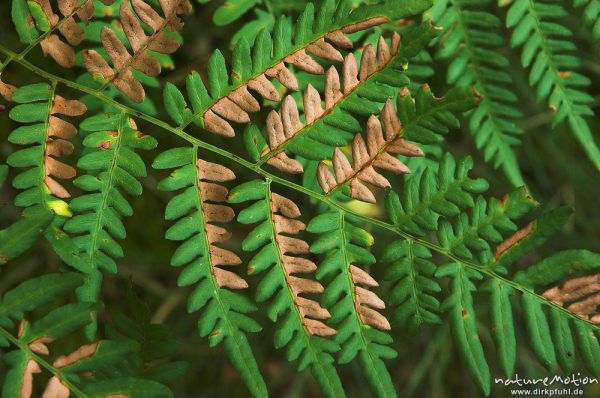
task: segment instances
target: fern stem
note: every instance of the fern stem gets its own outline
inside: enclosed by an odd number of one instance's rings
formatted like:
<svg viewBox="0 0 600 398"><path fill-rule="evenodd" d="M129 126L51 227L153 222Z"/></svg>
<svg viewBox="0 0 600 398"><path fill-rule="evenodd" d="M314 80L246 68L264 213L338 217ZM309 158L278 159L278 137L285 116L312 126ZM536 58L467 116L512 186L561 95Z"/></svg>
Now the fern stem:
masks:
<svg viewBox="0 0 600 398"><path fill-rule="evenodd" d="M415 241L412 239L408 239L407 253L406 256L409 260L410 266L410 277L412 282L411 285L411 296L415 303L419 302L418 290L415 282L419 276L416 271L415 256L414 249ZM421 305L415 305L415 324L419 325L425 322L425 318L421 314Z"/></svg>
<svg viewBox="0 0 600 398"><path fill-rule="evenodd" d="M270 173L262 169L257 165L225 150L194 137L183 131L184 127L176 128L159 119L136 110L120 103L93 89L52 74L32 64L16 53L0 44L0 52L4 54L35 74L52 82L59 82L69 87L91 95L123 112L138 118L179 136L191 144L200 147L224 157L252 171L268 180L305 194L328 205L332 208L337 209L358 220L386 230L391 231L404 238L409 239L441 254L455 261L479 271L489 277L497 279L524 294L531 294L546 302L546 304L563 312L572 318L593 325L590 321L577 317L561 306L541 296L514 282L503 277L481 265L463 259L451 253L446 249L438 245L411 235L401 230L392 224L363 215L349 209L342 204L329 197Z"/></svg>
<svg viewBox="0 0 600 398"><path fill-rule="evenodd" d="M52 82L51 87L51 93L50 97L48 101L48 105L46 113L46 117L44 123L44 139L42 142L44 149L44 153L45 155L48 146L49 122L51 114L51 110L53 103L56 91L57 82ZM47 198L46 188L45 181L45 175L46 169L45 160L46 156L44 156L40 165L40 172L39 174L40 182L38 186L41 192L40 193L41 203L45 208L50 209Z"/></svg>
<svg viewBox="0 0 600 398"><path fill-rule="evenodd" d="M61 371L53 366L38 355L29 349L28 345L22 342L18 339L14 337L11 333L2 327L0 327L0 333L8 340L21 350L25 352L28 356L55 376L60 379L61 383L68 387L69 391L79 397L83 398L87 398L89 395L84 394L80 389L73 384L71 382L67 377L64 377Z"/></svg>

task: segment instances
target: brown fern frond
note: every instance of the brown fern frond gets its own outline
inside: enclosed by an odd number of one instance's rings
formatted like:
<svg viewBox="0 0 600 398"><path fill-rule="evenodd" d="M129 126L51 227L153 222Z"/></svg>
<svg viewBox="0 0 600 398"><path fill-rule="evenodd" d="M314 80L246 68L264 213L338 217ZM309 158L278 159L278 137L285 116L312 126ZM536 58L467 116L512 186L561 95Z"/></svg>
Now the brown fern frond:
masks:
<svg viewBox="0 0 600 398"><path fill-rule="evenodd" d="M335 149L333 157L334 174L325 163L321 162L318 168L318 181L324 191L329 193L344 184L350 183L351 197L363 201L371 203L376 203L375 196L364 183L366 182L381 188L389 188L391 183L374 169L377 168L384 169L399 174L411 173L406 165L391 154L398 154L411 157L423 156L422 150L416 146L408 142L400 135L401 125L392 101L388 99L381 112L382 123L376 116L372 115L367 122L366 143L360 133L355 135L352 145L353 166L339 147Z"/></svg>
<svg viewBox="0 0 600 398"><path fill-rule="evenodd" d="M309 246L306 241L289 235L297 235L306 228L305 224L297 219L301 214L300 210L296 204L289 199L272 192L270 201L275 233L275 242L278 248L281 263L285 269L285 279L294 296L294 302L302 318L303 324L310 334L321 336L329 336L334 335L336 331L321 321L330 318L330 313L316 301L302 296L308 294L322 294L324 289L320 282L296 275L314 273L317 267L314 262L298 255L305 255L309 253Z"/></svg>
<svg viewBox="0 0 600 398"><path fill-rule="evenodd" d="M355 286L354 295L355 308L362 323L376 328L382 330L391 330L390 324L386 317L377 311L385 309L385 304L382 299L378 297L375 293L365 288L379 286L376 280L363 270L353 265L349 265L353 283Z"/></svg>
<svg viewBox="0 0 600 398"><path fill-rule="evenodd" d="M101 35L102 43L115 69L95 50L86 50L83 54L84 63L91 76L101 76L105 82L102 89L112 83L124 94L135 102L142 102L146 96L143 86L133 75L130 68L135 69L149 76L157 76L162 71L159 61L147 52L149 50L165 54L171 54L179 48L180 43L164 34L164 30L178 31L184 26L178 15L188 13L191 9L191 5L188 0L161 0L159 3L164 16L163 18L149 5L144 0L126 0L120 6L120 21L129 44L133 51L133 55L120 40L115 32L107 27L102 28ZM147 36L142 26L141 21L151 27L152 34Z"/></svg>
<svg viewBox="0 0 600 398"><path fill-rule="evenodd" d="M71 179L75 177L77 171L72 167L56 159L56 157L68 156L74 152L74 145L69 140L77 134L77 128L71 123L59 118L54 115L77 116L82 116L87 110L86 106L81 102L77 100L68 100L56 94L53 100L47 127L48 131L44 154L44 182L52 195L62 199L69 198L71 194L54 178L63 179Z"/></svg>
<svg viewBox="0 0 600 398"><path fill-rule="evenodd" d="M49 0L32 0L38 4L46 17L50 25L50 32L40 40L40 44L43 53L50 56L60 65L66 68L72 68L75 64L75 52L72 46L77 46L84 40L85 36L84 30L77 23L74 17L77 16L84 24L88 24L94 13L94 5L92 0L84 0L80 5L78 1L72 0L58 0L58 8L63 17L62 19L55 13ZM106 4L112 4L113 0L102 0ZM57 29L60 33L65 41L55 33Z"/></svg>
<svg viewBox="0 0 600 398"><path fill-rule="evenodd" d="M283 101L279 112L272 110L267 119L267 128L269 148L262 153L263 157L274 152L278 152L267 160L268 164L284 172L294 174L303 173L303 166L294 159L288 157L286 153L280 150L287 142L304 129L312 125L336 106L340 100L350 95L359 84L385 67L399 50L400 46L400 37L396 32L391 41L391 50L383 36L379 38L377 53L372 45L367 45L363 52L360 68L360 74L355 56L351 52L343 59L342 74L342 80L335 66L330 67L326 73L324 95L324 109L320 94L310 83L304 93L303 99L305 122L301 122L299 110L293 97L288 95Z"/></svg>
<svg viewBox="0 0 600 398"><path fill-rule="evenodd" d="M228 95L218 100L204 113L205 129L214 133L231 137L236 134L227 120L239 123L250 123L249 113L258 112L261 108L260 104L248 89L250 89L264 99L279 102L281 98L280 94L268 78L275 78L287 89L293 91L299 91L299 84L294 74L287 66L292 65L296 68L312 74L325 74L325 69L313 57L333 62L357 62L351 53L345 60L343 55L336 47L346 50L353 49L353 43L345 34L369 28L389 21L385 18L374 18L366 24L359 23L331 33L310 43L304 48L300 49L284 58L282 62L278 63L247 83L231 91ZM275 165L280 165L291 172L298 172L298 164L291 165L283 154L271 162ZM391 58L390 50L382 38L385 48L381 46L381 52L388 51L381 61L380 67L385 66ZM393 54L397 53L401 39L396 33L392 41ZM330 67L327 77L330 85L336 83L329 80L336 78L330 74L337 73L334 67ZM366 67L364 76L360 75L362 81L376 71ZM335 102L326 106L326 110L334 106ZM340 84L337 76L338 92ZM310 84L309 89L316 91ZM346 96L352 89L347 89ZM330 100L332 95L326 95Z"/></svg>
<svg viewBox="0 0 600 398"><path fill-rule="evenodd" d="M567 281L560 285L555 286L547 290L543 294L544 297L564 307L569 311L578 316L584 319L590 320L594 324L600 325L600 274L592 275L574 278Z"/></svg>
<svg viewBox="0 0 600 398"><path fill-rule="evenodd" d="M231 289L241 289L249 287L247 282L236 274L220 267L241 265L242 261L235 253L217 246L216 243L223 243L231 237L231 233L226 229L218 225L232 221L236 217L232 207L224 204L227 198L228 190L217 183L235 180L236 176L232 171L224 166L199 159L196 164L198 175L198 185L204 218L204 228L209 244L209 262L212 272L219 286Z"/></svg>

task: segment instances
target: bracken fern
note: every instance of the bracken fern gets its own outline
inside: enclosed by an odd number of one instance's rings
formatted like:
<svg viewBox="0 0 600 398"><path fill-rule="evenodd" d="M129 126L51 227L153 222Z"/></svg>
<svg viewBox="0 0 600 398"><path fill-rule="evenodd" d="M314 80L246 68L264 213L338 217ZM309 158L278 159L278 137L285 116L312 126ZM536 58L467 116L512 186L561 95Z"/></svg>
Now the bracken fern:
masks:
<svg viewBox="0 0 600 398"><path fill-rule="evenodd" d="M255 6L255 16L232 37L231 51L214 49L205 69L192 69L166 83L157 76L174 67L175 53L189 37L186 27L209 0L12 0L11 14L15 35L26 46L18 52L1 43L0 88L10 127L7 164L0 166L0 185L9 177L18 194L7 202L24 210L0 231L0 266L9 270L42 236L60 263L50 272L27 276L0 298L0 345L6 368L2 397L172 397L168 384L184 375L187 363L168 360L180 346L159 322L174 305L167 300L152 314L150 305L137 297L130 281L126 292L127 310L115 310L106 290L130 249L128 218L152 196L164 201L165 239L176 242L164 275L177 274L176 284L187 297L187 319L197 321L197 332L211 347L221 345L252 396L267 397L272 387L253 336L274 333L274 343L299 370L309 369L324 397L343 397L347 390L342 364L355 362L375 397L396 397L400 386L392 367L413 332L449 326L453 343L474 383L487 396L492 390L492 376L499 373L510 379L520 365L521 331L527 336L532 354L548 372L579 370L578 357L591 375L600 375L600 254L581 249L562 250L542 258L538 249L562 229L574 211L569 206L544 211L524 186L530 184L519 157L521 139L528 141L519 91L510 87L526 75L538 101L548 101L555 128L564 121L597 170L600 154L591 131L594 100L570 31L563 23L569 15L566 5L548 0L504 0L511 47L523 47L518 56L527 73L510 65L501 13L490 1L438 0L377 1L325 0L316 4L303 1L229 0L217 7L212 20L218 25L232 24ZM463 116L477 151L458 160L448 149L446 136L460 129ZM575 2L593 42L598 39L600 4L592 0ZM508 181L494 186L480 176L490 162ZM433 95L439 64L449 87L441 97ZM58 64L48 67L35 55L38 48ZM156 153L148 178L145 151ZM19 79L13 69L31 75ZM492 362L488 344L496 347Z"/></svg>

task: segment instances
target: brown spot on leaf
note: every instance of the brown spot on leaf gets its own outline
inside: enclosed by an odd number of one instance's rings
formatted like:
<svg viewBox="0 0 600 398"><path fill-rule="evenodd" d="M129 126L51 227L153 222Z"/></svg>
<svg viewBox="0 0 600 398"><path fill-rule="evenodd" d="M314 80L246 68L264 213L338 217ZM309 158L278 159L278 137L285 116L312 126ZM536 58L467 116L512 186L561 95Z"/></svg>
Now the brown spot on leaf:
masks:
<svg viewBox="0 0 600 398"><path fill-rule="evenodd" d="M502 255L508 250L512 247L517 244L531 234L535 228L536 224L535 220L528 224L523 228L519 230L502 242L496 247L495 254L495 259L499 260Z"/></svg>

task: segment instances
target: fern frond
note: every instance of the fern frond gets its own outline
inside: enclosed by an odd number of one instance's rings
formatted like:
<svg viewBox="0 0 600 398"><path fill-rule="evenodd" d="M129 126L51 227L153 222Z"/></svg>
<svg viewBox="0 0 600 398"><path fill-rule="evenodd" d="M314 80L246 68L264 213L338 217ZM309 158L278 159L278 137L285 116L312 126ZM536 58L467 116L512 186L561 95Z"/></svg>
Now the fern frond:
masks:
<svg viewBox="0 0 600 398"><path fill-rule="evenodd" d="M68 396L72 393L77 396L102 397L119 394L141 394L140 391L152 391L155 396L168 397L172 395L167 387L159 383L141 378L118 369L127 369L120 367L138 355L139 345L132 340L103 340L81 346L67 355L51 355L52 343L64 338L79 330L91 321L90 315L97 305L90 303L68 304L55 308L38 320L33 322L26 321L25 314L50 301L66 295L82 284L83 278L74 272L73 273L50 274L28 280L4 294L0 302L0 346L7 347L12 344L16 349L5 353L4 358L9 367L2 392L2 397L31 397L34 390L34 380L43 368L51 373L51 378L47 382L43 392L44 396ZM14 321L21 321L15 336L8 330L14 327Z"/></svg>
<svg viewBox="0 0 600 398"><path fill-rule="evenodd" d="M121 309L111 312L112 324L105 325L105 333L108 338L115 340L123 337L137 342L140 347L139 356L129 361L129 369L133 374L142 376L143 378L159 382L164 384L171 383L183 377L189 369L189 363L184 361L175 361L166 359L181 349L181 343L172 337L168 325L155 323L152 318L152 314L149 305L134 293L133 284L130 280L127 287L127 305L125 309Z"/></svg>
<svg viewBox="0 0 600 398"><path fill-rule="evenodd" d="M489 395L490 389L490 371L485 356L483 347L478 334L472 293L478 289L471 279L479 280L483 278L480 272L466 267L459 263L451 263L439 267L435 274L437 278L446 277L451 277L451 293L443 303L441 308L449 314L451 330L454 339L459 346L462 357L472 377L485 395Z"/></svg>
<svg viewBox="0 0 600 398"><path fill-rule="evenodd" d="M408 139L425 144L435 143L441 140L440 134L446 133L450 127L456 127L459 123L452 113L469 109L476 103L477 97L463 87L449 91L446 97L440 99L433 96L428 86L426 85L419 89L414 100L406 88L401 91L397 99L397 111L388 99L381 115L387 136L383 140L381 122L374 116L370 117L367 128L368 151L365 147L364 140L360 135L355 136L353 146L354 168L350 165L344 154L337 148L334 154L333 164L335 172L335 177L324 163L319 164L318 177L321 187L328 195L332 195L343 184L350 182L350 196L363 201L375 203L376 199L373 194L360 180L367 181L371 184L382 187L389 187L389 182L373 170L371 166L377 166L398 173L410 172L406 165L387 152L410 156L422 156L422 150L414 145L407 142Z"/></svg>
<svg viewBox="0 0 600 398"><path fill-rule="evenodd" d="M575 8L583 7L583 18L584 24L588 26L591 30L593 40L597 41L600 40L600 0L574 0L573 4Z"/></svg>
<svg viewBox="0 0 600 398"><path fill-rule="evenodd" d="M94 15L95 8L93 0L84 0L80 3L69 0L58 0L58 8L63 17L56 14L49 0L12 0L12 14L15 27L21 41L29 45L26 52L39 43L44 55L48 55L56 61L61 67L70 68L75 65L75 51L73 47L81 44L85 37L84 29L76 22L75 17L87 25ZM101 0L107 4L114 0Z"/></svg>
<svg viewBox="0 0 600 398"><path fill-rule="evenodd" d="M304 94L303 108L305 123L301 120L295 100L289 95L283 101L279 112L272 111L267 120L267 135L269 148L255 148L262 155L256 160L260 164L266 163L282 171L290 173L299 173L303 171L298 162L289 158L286 152L314 160L332 159L335 147L347 145L351 140L355 131L361 128L359 118L381 113L379 104L384 104L389 98L393 98L401 87L405 87L408 83L405 73L407 60L437 32L428 25L422 25L410 34L404 36L404 45L400 45L400 36L395 32L389 43L380 35L376 49L371 43L365 46L360 57L360 69L353 53L349 53L344 59L342 67L342 79L333 65L326 72L324 91L324 108L321 102L321 95L309 84Z"/></svg>
<svg viewBox="0 0 600 398"><path fill-rule="evenodd" d="M542 294L544 298L564 307L568 311L578 317L574 318L565 317L564 313L555 308L550 308L550 330L557 361L565 372L571 372L574 364L575 340L579 346L583 361L588 369L595 375L599 374L600 370L597 365L597 358L600 348L598 341L598 327L594 328L591 324L600 325L600 316L598 310L598 299L600 295L600 284L597 275L589 275L590 272L597 272L600 264L600 255L586 250L567 250L555 254L515 274L515 280L532 289L551 285ZM573 274L581 275L561 283L557 283ZM571 327L574 323L575 329L575 339Z"/></svg>
<svg viewBox="0 0 600 398"><path fill-rule="evenodd" d="M70 197L69 192L54 178L71 179L77 174L74 168L55 158L70 155L75 147L69 140L77 134L77 128L72 124L58 117L62 115L67 116L82 116L86 111L85 105L77 100L68 100L56 93L56 84L50 85L41 83L20 87L12 96L13 101L19 104L11 109L9 115L12 120L21 123L35 123L18 127L8 137L9 141L18 145L31 145L26 148L12 153L7 160L10 166L20 168L29 168L14 179L13 184L14 188L26 190L17 196L15 203L18 206L42 205L60 215L67 216L71 214L67 204L62 200Z"/></svg>
<svg viewBox="0 0 600 398"><path fill-rule="evenodd" d="M515 0L509 9L506 19L506 26L514 29L511 41L512 47L523 46L521 62L524 67L530 67L529 82L531 86L537 86L536 96L539 101L547 99L550 107L555 112L553 127L566 120L572 132L595 167L600 169L600 152L585 117L594 115L589 105L594 99L581 88L590 85L590 79L577 72L581 61L571 53L576 49L575 44L567 40L573 33L560 23L560 19L569 15L561 4L526 0Z"/></svg>
<svg viewBox="0 0 600 398"><path fill-rule="evenodd" d="M290 200L271 191L269 182L255 180L238 186L230 192L228 203L239 203L254 201L252 205L239 213L238 221L243 224L253 224L260 222L243 242L242 246L245 251L261 250L249 261L248 272L252 274L268 271L258 287L256 299L260 302L272 298L268 311L269 318L275 323L281 316L280 326L275 336L275 344L277 348L288 347L287 354L289 360L299 359L299 370L310 368L325 395L331 397L340 397L345 396L339 377L333 364L332 353L340 349L337 343L323 337L334 335L336 331L322 322L330 317L329 311L321 307L317 301L303 296L309 294L318 294L323 292L323 287L319 282L292 274L312 274L317 268L313 262L299 255L309 253L309 244L296 236L305 228L305 224L296 219L301 215L299 208Z"/></svg>
<svg viewBox="0 0 600 398"><path fill-rule="evenodd" d="M481 195L475 199L470 218L465 212L458 215L452 223L442 220L438 228L438 240L448 252L466 259L478 258L483 263L490 261L493 257L492 245L498 244L495 250L496 257L501 256L501 248L505 235L517 230L517 225L513 222L529 213L538 205L528 194L524 188L514 191L500 200L493 198L486 201ZM501 272L501 268L497 267L495 272Z"/></svg>
<svg viewBox="0 0 600 398"><path fill-rule="evenodd" d="M121 24L128 42L133 51L132 55L114 31L107 27L103 27L101 31L101 38L104 49L115 68L114 70L99 52L95 50L86 50L83 54L83 60L87 70L95 79L99 79L102 83L101 90L112 84L124 94L135 102L142 102L145 97L145 91L143 86L133 74L130 67L149 76L155 76L161 73L161 66L158 60L146 51L153 51L159 53L168 54L177 50L180 43L168 36L165 32L181 30L183 23L178 16L187 13L192 9L188 0L172 0L160 2L163 18L144 0L130 0L121 2L119 15ZM151 28L152 34L147 36L142 25L142 21Z"/></svg>
<svg viewBox="0 0 600 398"><path fill-rule="evenodd" d="M4 229L0 230L0 265L4 265L21 254L32 246L43 231L51 222L55 214L40 206L33 206L25 209L20 219Z"/></svg>
<svg viewBox="0 0 600 398"><path fill-rule="evenodd" d="M388 332L391 328L387 319L377 311L385 308L384 301L369 289L380 285L367 272L360 268L358 264L371 265L375 263L375 257L366 249L374 243L374 238L368 232L346 220L342 212L328 212L315 217L309 223L306 231L319 234L311 246L311 252L326 255L315 276L327 286L323 295L323 304L333 314L331 322L337 327L336 341L342 346L338 358L338 363L348 363L357 357L363 371L376 396L387 397L396 397L393 381L382 360L395 358L398 354L389 345L393 341Z"/></svg>
<svg viewBox="0 0 600 398"><path fill-rule="evenodd" d="M103 271L116 274L117 268L114 258L123 256L122 248L114 238L123 239L127 236L121 217L132 215L133 211L123 193L139 196L142 192L142 185L135 179L146 175L145 163L134 150L147 150L155 148L158 142L152 137L137 131L135 123L126 114L106 113L88 118L82 122L81 128L88 132L82 144L90 150L78 160L77 167L86 171L88 174L78 177L74 182L77 187L88 193L73 199L70 205L75 215L65 223L64 230L70 234L77 235L73 239L81 254L81 261L75 264L70 264L86 275L86 282L77 290L78 298L84 302L97 302L98 300ZM88 328L90 339L95 334L94 323Z"/></svg>
<svg viewBox="0 0 600 398"><path fill-rule="evenodd" d="M409 239L396 241L385 247L381 262L392 264L386 269L385 280L394 282L388 304L395 307L392 323L401 324L408 324L411 329L416 330L422 323L441 323L441 319L438 315L440 311L440 304L435 295L441 291L439 284L433 277L436 267L431 260L432 255L429 249Z"/></svg>
<svg viewBox="0 0 600 398"><path fill-rule="evenodd" d="M364 184L364 181L381 188L389 188L391 185L389 181L375 170L375 167L384 169L399 174L411 173L407 166L391 154L398 154L406 156L423 156L422 150L416 146L408 142L400 136L401 125L391 99L387 101L381 112L383 123L375 116L370 117L367 124L366 139L368 146L360 134L355 135L352 146L353 167L339 148L335 149L333 159L334 176L324 163L319 163L318 179L323 191L331 195L344 184L349 183L352 198L372 203L376 202L375 196ZM401 97L408 95L408 88L401 93Z"/></svg>
<svg viewBox="0 0 600 398"><path fill-rule="evenodd" d="M439 243L447 256L453 258L454 262L440 267L435 272L436 278L451 278L451 292L440 308L449 315L454 339L470 373L484 393L488 394L490 389L490 372L476 326L476 316L472 294L480 288L474 282L488 276L493 276L483 285L491 296L489 304L493 328L492 333L503 372L509 377L513 374L516 355L516 343L510 296L514 295L516 286L521 287L521 299L530 343L539 361L551 370L557 363L552 333L544 310L550 305L550 300L520 286L531 286L526 280L531 277L543 280L551 275L560 278L560 271L569 269L567 263L554 272L541 272L540 266L516 274L513 283L497 276L509 272L508 266L538 247L563 225L571 213L569 209L562 208L543 215L518 231L516 221L533 210L538 204L522 189L518 189L500 200L476 196L487 189L487 181L470 179L467 174L473 164L469 158L460 162L458 168L453 158L446 154L439 166L437 177L427 168L419 178L408 179L402 202L394 192L388 195L387 212L397 228L422 236L427 231L436 230ZM425 309L437 311L437 299L420 293L422 285L426 293L433 293L440 287L426 278L420 278L421 285L406 286L406 282L415 279L417 265L432 272L433 266L429 260L411 264L416 243L398 241L386 249L385 256L399 262L389 271L399 283L392 290L393 297L400 296L399 317L415 317L424 305L419 303L419 299L430 306ZM559 330L566 329L560 324L571 319L554 308L549 308ZM574 257L583 253L571 253L572 259L594 260L594 255ZM427 259L431 256L427 248L419 248L421 258ZM568 259L564 255L554 260L549 260L546 266ZM586 344L594 349L593 340L585 339ZM469 264L474 259L483 266ZM494 269L491 275L487 269ZM559 333L563 340L567 337Z"/></svg>
<svg viewBox="0 0 600 398"><path fill-rule="evenodd" d="M260 110L260 103L248 92L249 88L265 99L281 101L280 95L267 77L276 78L283 85L291 90L298 90L297 79L287 66L292 65L301 70L316 74L324 74L324 69L312 56L339 62L344 58L336 48L351 49L354 43L344 34L360 31L396 19L413 15L426 8L430 2L425 0L399 6L396 1L387 1L381 5L366 6L353 11L349 0L329 0L324 3L316 15L314 6L309 3L294 25L284 16L275 23L273 36L266 30L261 31L255 41L252 50L246 40L242 40L234 47L231 74L231 85L229 74L222 54L217 50L210 59L207 72L210 90L210 95L198 73L194 72L188 76L186 85L192 108L186 106L183 121L180 114L170 115L177 124L184 127L193 121L203 128L214 133L230 137L234 136L235 132L229 121L240 123L249 123L249 113Z"/></svg>
<svg viewBox="0 0 600 398"><path fill-rule="evenodd" d="M222 268L239 265L243 262L236 254L217 245L229 239L231 233L219 225L233 220L235 216L232 208L224 204L229 191L219 183L236 179L234 173L226 167L199 159L197 153L197 147L171 149L160 154L153 163L153 167L159 169L176 169L159 185L159 189L169 191L185 190L172 198L167 205L164 217L168 220L180 219L166 232L166 239L184 241L173 255L171 265L177 267L186 266L179 276L178 285L185 286L198 283L188 302L188 312L203 310L198 325L200 336L208 336L211 347L223 342L233 364L254 396L267 396L266 387L245 333L261 331L261 326L245 314L256 311L256 307L245 296L230 291L249 287L247 282L236 274Z"/></svg>
<svg viewBox="0 0 600 398"><path fill-rule="evenodd" d="M445 32L440 38L439 42L442 47L437 52L437 58L451 60L447 73L448 84L473 85L482 97L479 107L471 114L469 129L475 138L477 148L483 152L485 160L492 163L495 168L501 168L514 187L524 185L517 159L513 147L520 143L518 136L524 133L514 120L522 117L522 113L516 108L517 96L505 87L512 85L512 78L505 70L509 62L499 50L504 44L504 40L498 33L501 23L499 18L485 10L485 6L491 4L489 0L474 3L457 0L438 1L431 11L434 23L443 27Z"/></svg>
<svg viewBox="0 0 600 398"><path fill-rule="evenodd" d="M449 312L454 338L471 374L485 393L489 392L489 369L475 324L476 314L472 305L472 292L480 289L472 281L482 279L486 276L492 276L483 286L490 295L490 312L492 323L492 334L498 353L498 358L503 371L510 378L514 371L516 355L516 344L511 297L518 287L529 342L537 358L547 369L552 370L559 364L566 373L572 370L575 345L570 323L574 322L583 361L591 372L597 373L597 363L590 358L600 352L597 335L598 329L592 323L597 310L597 287L588 283L595 281L595 276L578 278L562 287L549 288L543 295L534 292L534 286L556 282L574 268L567 268L576 262L589 261L579 272L598 269L598 254L585 251L570 251L558 253L537 264L515 274L511 281L499 277L497 273L506 274L510 265L542 244L565 223L571 213L570 209L563 208L544 214L497 245L493 260L487 248L502 236L497 231L482 235L480 241L486 240L483 261L490 261L487 267L494 267L495 272L491 274L483 268L472 268L465 262L458 260L454 263L440 267L436 273L437 277L452 277L453 292L441 307ZM495 225L496 229L510 230L515 228L513 220L529 212L536 204L518 189L501 202L502 209L507 208L503 221ZM438 240L449 251L458 245L452 245L453 240L461 240L462 234L456 234L463 217L458 216L453 224L445 218L439 219ZM586 286L580 294L570 295L566 291L573 293L583 282ZM565 301L572 305L563 311L556 304L563 305ZM456 258L468 255L458 252ZM471 214L478 213L475 207Z"/></svg>
<svg viewBox="0 0 600 398"><path fill-rule="evenodd" d="M487 181L480 179L473 179L468 176L468 172L473 166L472 160L468 157L457 163L449 153L442 158L436 177L429 168L425 169L420 178L414 177L408 180L406 184L402 201L398 195L391 190L387 197L386 207L389 218L397 227L409 233L424 237L426 231L433 231L437 229L438 221L442 216L449 217L458 216L465 210L474 205L473 195L486 191L488 187Z"/></svg>
<svg viewBox="0 0 600 398"><path fill-rule="evenodd" d="M42 83L24 86L17 90L16 87L1 83L9 100L14 100L18 105L14 107L9 115L12 119L20 123L39 123L20 126L9 134L8 141L18 145L28 145L27 148L15 151L8 157L8 162L16 168L29 168L21 173L13 180L13 187L25 190L18 195L15 201L15 205L27 207L23 214L24 218L0 233L2 240L0 244L0 254L3 264L15 257L31 246L42 232L55 249L59 245L68 245L60 234L59 227L71 213L68 204L62 200L70 197L69 191L55 178L67 180L75 176L75 169L56 158L72 154L74 147L70 140L77 134L77 127L59 116L79 116L87 111L85 105L78 100L68 100L56 94L56 84L49 85ZM56 251L62 254L74 252L69 247ZM67 261L70 265L74 261Z"/></svg>

